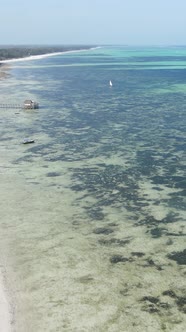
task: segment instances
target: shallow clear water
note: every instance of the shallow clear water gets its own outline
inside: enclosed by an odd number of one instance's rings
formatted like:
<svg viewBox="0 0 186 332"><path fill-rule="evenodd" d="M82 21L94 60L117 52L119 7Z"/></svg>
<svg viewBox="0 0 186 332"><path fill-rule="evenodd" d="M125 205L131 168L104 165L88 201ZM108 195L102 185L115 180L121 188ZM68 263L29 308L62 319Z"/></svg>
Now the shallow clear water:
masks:
<svg viewBox="0 0 186 332"><path fill-rule="evenodd" d="M40 109L31 111L10 109L0 109L1 138L0 142L1 164L0 174L1 178L1 245L9 276L9 283L16 303L15 314L17 331L39 331L98 331L102 332L165 331L183 331L185 326L186 300L185 277L186 272L185 227L186 188L185 171L185 147L186 47L154 48L107 47L88 51L68 54L32 61L24 61L13 65L8 78L0 81L1 90L0 103L21 103L26 99L34 99L40 103ZM28 145L20 144L25 137L34 138L36 143ZM111 79L114 86L108 86Z"/></svg>

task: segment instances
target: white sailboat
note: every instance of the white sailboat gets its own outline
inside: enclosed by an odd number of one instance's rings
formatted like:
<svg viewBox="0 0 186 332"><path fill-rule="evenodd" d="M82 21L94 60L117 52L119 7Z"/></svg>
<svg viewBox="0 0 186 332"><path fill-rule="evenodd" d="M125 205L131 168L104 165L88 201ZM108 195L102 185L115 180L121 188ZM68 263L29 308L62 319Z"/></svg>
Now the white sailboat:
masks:
<svg viewBox="0 0 186 332"><path fill-rule="evenodd" d="M112 88L112 84L113 85L111 80L110 80L109 84Z"/></svg>

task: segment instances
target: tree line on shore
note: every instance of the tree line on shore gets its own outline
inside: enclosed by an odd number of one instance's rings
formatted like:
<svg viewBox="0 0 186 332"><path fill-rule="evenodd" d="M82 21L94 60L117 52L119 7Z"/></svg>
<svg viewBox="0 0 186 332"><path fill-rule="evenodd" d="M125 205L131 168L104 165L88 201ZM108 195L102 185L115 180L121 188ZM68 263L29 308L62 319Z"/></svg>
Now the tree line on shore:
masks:
<svg viewBox="0 0 186 332"><path fill-rule="evenodd" d="M0 46L0 61L5 60L28 57L29 56L39 55L58 52L63 52L77 50L85 49L89 49L94 46L86 45L76 45L68 46L70 45L66 46Z"/></svg>

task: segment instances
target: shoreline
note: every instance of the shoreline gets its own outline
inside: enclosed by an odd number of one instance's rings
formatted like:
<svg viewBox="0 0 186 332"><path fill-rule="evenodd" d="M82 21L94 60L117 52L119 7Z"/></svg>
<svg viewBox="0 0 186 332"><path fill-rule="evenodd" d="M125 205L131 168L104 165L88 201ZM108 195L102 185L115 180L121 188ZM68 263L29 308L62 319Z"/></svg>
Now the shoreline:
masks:
<svg viewBox="0 0 186 332"><path fill-rule="evenodd" d="M93 50L101 47L99 46L97 47L93 47L89 49L73 50L58 52L48 53L44 54L32 55L27 57L17 58L8 59L4 60L0 60L0 79L5 78L9 75L8 74L7 69L9 69L9 65L13 64L17 62L27 61L31 61L38 60L50 57L55 56L72 53L83 52Z"/></svg>
<svg viewBox="0 0 186 332"><path fill-rule="evenodd" d="M83 49L73 50L58 52L49 53L43 54L33 55L25 57L19 58L15 58L4 60L0 60L0 69L1 67L1 63L2 65L4 64L23 61L37 60L47 58L47 57L60 55L72 53L76 53L88 51L93 50L101 47L99 46L97 47L93 47L89 49Z"/></svg>
<svg viewBox="0 0 186 332"><path fill-rule="evenodd" d="M12 326L13 318L10 302L11 302L9 297L7 293L9 292L5 286L5 282L4 281L5 277L3 272L3 268L1 264L0 269L0 331L3 332L12 332L13 330Z"/></svg>

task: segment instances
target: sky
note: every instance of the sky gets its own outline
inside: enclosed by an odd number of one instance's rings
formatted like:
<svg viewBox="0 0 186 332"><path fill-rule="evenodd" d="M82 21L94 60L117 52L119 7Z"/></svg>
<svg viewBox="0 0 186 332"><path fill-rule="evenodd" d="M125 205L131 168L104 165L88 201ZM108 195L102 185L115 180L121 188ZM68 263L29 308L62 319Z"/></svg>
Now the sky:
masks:
<svg viewBox="0 0 186 332"><path fill-rule="evenodd" d="M186 0L32 0L28 1L24 0L0 0L0 45L17 44L31 44L66 45L70 44L111 45L186 45Z"/></svg>

